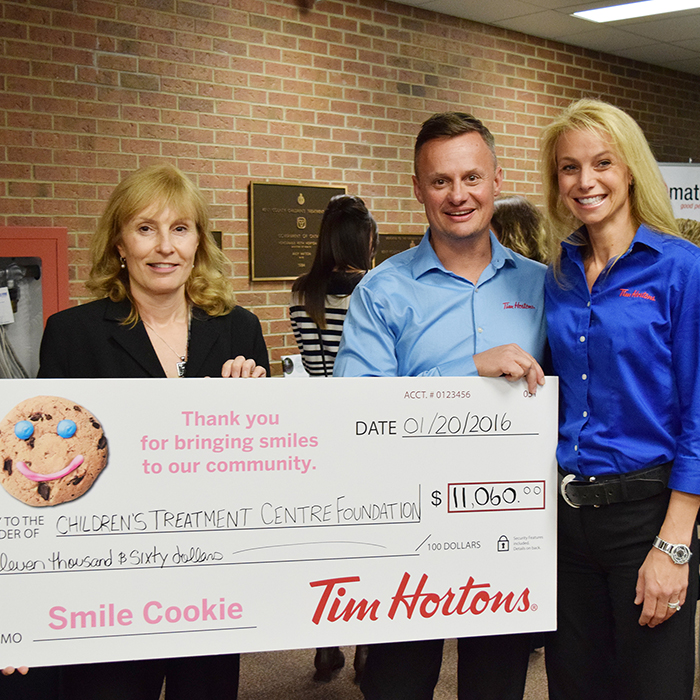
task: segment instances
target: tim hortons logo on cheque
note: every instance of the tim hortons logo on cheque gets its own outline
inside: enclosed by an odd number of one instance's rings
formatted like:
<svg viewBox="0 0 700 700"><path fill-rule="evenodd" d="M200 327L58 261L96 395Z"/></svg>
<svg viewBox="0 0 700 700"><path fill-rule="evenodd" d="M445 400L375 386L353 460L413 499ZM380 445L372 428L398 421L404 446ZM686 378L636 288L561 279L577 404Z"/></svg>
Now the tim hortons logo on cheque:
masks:
<svg viewBox="0 0 700 700"><path fill-rule="evenodd" d="M341 577L310 582L310 586L320 588L321 594L312 618L313 623L318 625L322 620L331 622L369 619L375 621L384 614L391 620L403 616L408 620L414 617L431 618L437 615L444 616L506 612L504 613L525 612L531 609L529 598L530 592L527 587L518 595L514 592L492 591L490 583L476 583L474 578L470 576L466 583L458 588L456 592L451 587L444 593L430 591L428 587L428 574L423 574L417 584L411 584L411 575L406 572L390 602L377 600L370 601L364 598L357 600L347 596L350 585L360 582L360 576Z"/></svg>

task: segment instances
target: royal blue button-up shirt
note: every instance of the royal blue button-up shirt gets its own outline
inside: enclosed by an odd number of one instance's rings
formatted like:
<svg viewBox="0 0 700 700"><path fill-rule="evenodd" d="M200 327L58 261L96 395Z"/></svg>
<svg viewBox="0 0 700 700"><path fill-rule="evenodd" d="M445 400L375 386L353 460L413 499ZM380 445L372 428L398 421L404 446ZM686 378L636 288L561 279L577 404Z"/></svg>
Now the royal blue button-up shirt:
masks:
<svg viewBox="0 0 700 700"><path fill-rule="evenodd" d="M335 376L477 376L473 355L500 345L516 343L541 362L546 341L546 324L544 314L544 279L546 268L503 247L494 236L490 236L492 258L476 284L444 268L431 246L428 231L419 245L392 257L366 275L353 293L334 370Z"/></svg>
<svg viewBox="0 0 700 700"><path fill-rule="evenodd" d="M546 305L549 339L555 373L560 376L560 423L557 459L566 471L586 476L626 473L674 460L670 483L671 489L700 494L700 248L682 239L640 226L628 250L602 271L589 293L580 247L568 241L562 242L561 271L558 281L549 270L546 283Z"/></svg>

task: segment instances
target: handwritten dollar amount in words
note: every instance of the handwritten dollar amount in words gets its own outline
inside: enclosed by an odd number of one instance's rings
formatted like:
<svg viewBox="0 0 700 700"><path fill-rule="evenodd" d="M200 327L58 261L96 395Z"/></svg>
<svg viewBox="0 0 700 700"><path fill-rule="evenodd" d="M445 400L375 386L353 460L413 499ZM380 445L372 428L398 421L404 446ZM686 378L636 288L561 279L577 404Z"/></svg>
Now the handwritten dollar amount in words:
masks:
<svg viewBox="0 0 700 700"><path fill-rule="evenodd" d="M447 507L449 513L454 513L501 510L536 510L545 508L545 481L522 481L521 482L465 483L458 483L448 484L447 491ZM439 507L443 501L443 496L441 490L434 490L431 495L432 506Z"/></svg>
<svg viewBox="0 0 700 700"><path fill-rule="evenodd" d="M481 415L468 412L465 414L452 416L436 413L432 416L415 418L410 416L403 423L403 437L452 436L460 436L494 434L508 434L512 427L512 423L506 413L498 413Z"/></svg>

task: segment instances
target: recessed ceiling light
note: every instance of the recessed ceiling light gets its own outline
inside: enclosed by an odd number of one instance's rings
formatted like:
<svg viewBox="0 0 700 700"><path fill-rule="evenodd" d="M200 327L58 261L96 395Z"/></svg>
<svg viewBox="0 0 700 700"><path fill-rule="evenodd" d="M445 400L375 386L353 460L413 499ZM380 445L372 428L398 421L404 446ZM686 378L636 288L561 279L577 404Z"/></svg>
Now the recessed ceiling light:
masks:
<svg viewBox="0 0 700 700"><path fill-rule="evenodd" d="M700 1L696 0L643 0L641 1L576 12L571 15L573 16L600 23L628 19L700 8Z"/></svg>

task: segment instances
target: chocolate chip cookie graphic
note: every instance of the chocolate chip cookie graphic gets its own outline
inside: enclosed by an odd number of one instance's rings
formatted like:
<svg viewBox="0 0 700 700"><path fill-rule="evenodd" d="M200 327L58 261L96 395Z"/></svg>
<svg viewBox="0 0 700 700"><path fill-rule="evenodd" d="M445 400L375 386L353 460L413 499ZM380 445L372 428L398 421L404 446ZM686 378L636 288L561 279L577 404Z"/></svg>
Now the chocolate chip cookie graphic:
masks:
<svg viewBox="0 0 700 700"><path fill-rule="evenodd" d="M74 402L59 397L39 396L24 401L15 406L0 423L0 483L10 495L31 506L51 506L76 499L86 492L106 465L108 458L108 445L102 426L88 410Z"/></svg>

